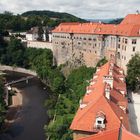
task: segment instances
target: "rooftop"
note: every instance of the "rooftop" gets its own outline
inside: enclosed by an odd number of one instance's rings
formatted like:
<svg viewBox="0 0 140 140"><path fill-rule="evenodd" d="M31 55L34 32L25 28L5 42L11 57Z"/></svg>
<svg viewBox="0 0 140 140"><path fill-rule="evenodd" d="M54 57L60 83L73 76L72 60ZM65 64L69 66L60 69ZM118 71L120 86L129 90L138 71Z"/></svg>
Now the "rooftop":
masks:
<svg viewBox="0 0 140 140"><path fill-rule="evenodd" d="M101 132L97 134L95 134L91 136L85 138L79 139L82 140L118 140L119 133L119 129L114 129L112 130ZM122 128L122 130L121 134L122 134L120 138L120 140L140 140L140 137L133 134L129 132L124 128Z"/></svg>
<svg viewBox="0 0 140 140"><path fill-rule="evenodd" d="M126 94L126 86L124 77L122 69L120 68L112 62L109 62L102 66L102 67L98 68L96 73L93 77L90 82L90 84L87 88L87 91L85 95L81 101L80 104L79 108L76 114L70 127L70 129L80 131L89 132L93 133L101 131L101 130L96 127L94 125L98 116L99 112L103 112L103 113L105 117L105 127L102 131L107 130L107 131L117 129L120 127L121 120L120 122L120 117L123 117L122 123L124 127L128 130L130 129L128 117L127 108L127 100L125 96Z"/></svg>
<svg viewBox="0 0 140 140"><path fill-rule="evenodd" d="M91 34L108 35L113 35L130 36L140 36L140 14L131 14L127 15L121 23L122 24L117 25L113 24L93 23L62 23L51 32L55 33L67 33L84 34Z"/></svg>

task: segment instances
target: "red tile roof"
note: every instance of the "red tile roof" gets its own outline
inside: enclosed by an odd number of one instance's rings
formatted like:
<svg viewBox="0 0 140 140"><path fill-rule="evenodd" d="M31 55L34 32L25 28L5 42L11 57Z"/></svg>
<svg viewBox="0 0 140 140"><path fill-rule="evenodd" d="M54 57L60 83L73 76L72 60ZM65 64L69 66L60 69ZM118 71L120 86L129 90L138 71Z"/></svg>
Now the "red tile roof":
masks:
<svg viewBox="0 0 140 140"><path fill-rule="evenodd" d="M112 130L100 132L97 134L92 135L88 137L80 139L81 140L118 140L119 133L119 129L112 129ZM124 128L122 128L122 133L121 140L140 140L140 137L137 136L131 133Z"/></svg>
<svg viewBox="0 0 140 140"><path fill-rule="evenodd" d="M140 14L128 14L125 18L121 23L122 24L140 24Z"/></svg>
<svg viewBox="0 0 140 140"><path fill-rule="evenodd" d="M139 32L140 28L140 14L131 14L127 16L126 17L122 22L122 23L118 25L112 24L94 23L62 23L51 32L58 33L67 33L84 34L90 34L113 35L130 36L140 36Z"/></svg>
<svg viewBox="0 0 140 140"><path fill-rule="evenodd" d="M97 113L101 111L104 112L104 113L106 117L106 121L105 126L106 124L105 130L111 130L115 128L119 128L120 124L120 119L121 115L124 119L123 122L122 122L125 128L129 130L129 124L127 112L126 114L124 109L123 111L120 107L121 106L125 108L127 108L127 101L124 95L120 92L119 93L119 89L125 89L126 91L126 86L124 81L122 81L119 79L120 75L124 75L119 72L121 69L114 64L113 68L112 65L112 63L108 62L100 68L100 70L96 72L95 76L93 76L93 79L96 79L96 82L92 84L88 87L88 90L91 90L91 92L87 92L83 98L81 103L85 106L79 107L79 108L76 114L70 127L70 129L74 130L78 130L90 132L97 132L100 130L97 130L94 126L96 118ZM109 75L109 69L112 68L112 75L114 80L113 84L113 88L111 89L110 96L110 100L105 97L105 90L106 84L103 79L104 79L104 76ZM117 87L118 89L114 88ZM95 80L90 80L93 81Z"/></svg>

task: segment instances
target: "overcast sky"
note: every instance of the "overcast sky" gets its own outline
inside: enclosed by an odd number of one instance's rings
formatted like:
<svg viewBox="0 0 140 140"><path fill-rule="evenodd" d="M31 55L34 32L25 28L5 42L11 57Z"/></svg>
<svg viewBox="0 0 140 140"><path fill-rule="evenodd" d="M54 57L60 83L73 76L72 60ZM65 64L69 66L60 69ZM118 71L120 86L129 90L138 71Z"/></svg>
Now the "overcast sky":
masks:
<svg viewBox="0 0 140 140"><path fill-rule="evenodd" d="M123 17L129 13L134 13L137 11L135 10L140 10L140 0L0 0L0 12L6 11L10 11L16 14L19 13L21 13L30 10L51 10L61 12L65 12L76 15L77 16L83 18L97 19L106 18L114 18Z"/></svg>

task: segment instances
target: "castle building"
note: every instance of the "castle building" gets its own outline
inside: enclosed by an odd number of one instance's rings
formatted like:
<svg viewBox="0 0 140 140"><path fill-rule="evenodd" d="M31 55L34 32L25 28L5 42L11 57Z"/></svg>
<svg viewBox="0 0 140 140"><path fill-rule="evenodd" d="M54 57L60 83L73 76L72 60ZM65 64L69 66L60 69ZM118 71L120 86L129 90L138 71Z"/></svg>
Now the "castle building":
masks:
<svg viewBox="0 0 140 140"><path fill-rule="evenodd" d="M126 66L129 61L134 54L140 51L139 47L140 43L140 14L128 14L121 23L117 25L113 24L95 23L62 23L52 31L52 39L54 55L54 58L57 65L63 64L69 61L73 62L77 64L83 64L89 67L95 66L98 61L104 57L108 59L113 59L113 57L117 64L117 65L124 69L124 70L126 74Z"/></svg>

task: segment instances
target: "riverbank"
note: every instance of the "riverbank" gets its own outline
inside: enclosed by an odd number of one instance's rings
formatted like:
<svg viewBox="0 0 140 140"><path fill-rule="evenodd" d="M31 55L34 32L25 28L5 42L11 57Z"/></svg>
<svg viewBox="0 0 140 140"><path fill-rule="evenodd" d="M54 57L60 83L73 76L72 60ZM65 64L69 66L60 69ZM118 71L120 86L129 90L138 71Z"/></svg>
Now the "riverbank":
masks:
<svg viewBox="0 0 140 140"><path fill-rule="evenodd" d="M31 75L36 76L37 76L37 73L34 71L25 69L25 68L16 67L4 65L0 65L0 71L10 71L22 73Z"/></svg>

